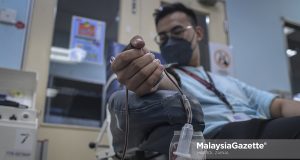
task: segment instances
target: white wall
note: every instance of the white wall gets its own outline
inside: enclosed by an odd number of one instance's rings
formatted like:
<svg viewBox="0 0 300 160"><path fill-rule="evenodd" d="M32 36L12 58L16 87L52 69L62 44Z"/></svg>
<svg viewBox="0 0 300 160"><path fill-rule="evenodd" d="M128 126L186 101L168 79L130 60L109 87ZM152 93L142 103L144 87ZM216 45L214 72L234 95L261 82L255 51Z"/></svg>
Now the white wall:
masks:
<svg viewBox="0 0 300 160"><path fill-rule="evenodd" d="M227 0L227 11L229 23L229 31L230 43L233 47L233 51L235 63L235 76L240 79L261 89L270 90L276 89L286 91L290 91L290 83L288 71L289 69L288 59L285 53L286 48L285 43L285 38L283 32L283 22L281 18L283 17L292 21L300 24L300 0Z"/></svg>

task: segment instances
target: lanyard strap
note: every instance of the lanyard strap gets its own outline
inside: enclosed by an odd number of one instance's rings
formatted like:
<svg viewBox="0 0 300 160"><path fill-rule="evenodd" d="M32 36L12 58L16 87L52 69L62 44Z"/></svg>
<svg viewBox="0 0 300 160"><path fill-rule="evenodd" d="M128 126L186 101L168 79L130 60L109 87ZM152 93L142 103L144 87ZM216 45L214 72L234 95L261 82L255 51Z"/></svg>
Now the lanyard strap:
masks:
<svg viewBox="0 0 300 160"><path fill-rule="evenodd" d="M234 112L232 105L229 103L225 95L215 87L215 85L210 75L205 71L205 73L209 79L210 82L209 82L195 74L189 71L184 68L180 67L176 67L193 78L203 85L209 90L213 92L219 99L227 105L232 112Z"/></svg>

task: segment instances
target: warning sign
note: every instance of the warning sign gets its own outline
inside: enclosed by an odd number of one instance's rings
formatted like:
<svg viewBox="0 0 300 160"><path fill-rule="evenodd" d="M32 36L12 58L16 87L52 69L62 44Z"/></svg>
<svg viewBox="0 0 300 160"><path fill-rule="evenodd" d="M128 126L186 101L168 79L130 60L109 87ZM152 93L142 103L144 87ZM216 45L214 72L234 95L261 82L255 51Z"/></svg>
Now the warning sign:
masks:
<svg viewBox="0 0 300 160"><path fill-rule="evenodd" d="M231 50L227 45L216 43L210 43L210 56L211 72L226 75L233 75L233 59L232 55Z"/></svg>

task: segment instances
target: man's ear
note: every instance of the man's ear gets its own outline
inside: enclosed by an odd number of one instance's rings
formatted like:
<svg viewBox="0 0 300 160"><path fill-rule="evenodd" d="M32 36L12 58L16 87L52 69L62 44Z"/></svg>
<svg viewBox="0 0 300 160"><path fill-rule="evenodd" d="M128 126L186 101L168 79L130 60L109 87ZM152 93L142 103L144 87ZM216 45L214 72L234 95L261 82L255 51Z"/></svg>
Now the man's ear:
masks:
<svg viewBox="0 0 300 160"><path fill-rule="evenodd" d="M197 37L197 41L199 41L199 42L203 39L204 35L204 31L202 27L200 26L195 26L195 30Z"/></svg>

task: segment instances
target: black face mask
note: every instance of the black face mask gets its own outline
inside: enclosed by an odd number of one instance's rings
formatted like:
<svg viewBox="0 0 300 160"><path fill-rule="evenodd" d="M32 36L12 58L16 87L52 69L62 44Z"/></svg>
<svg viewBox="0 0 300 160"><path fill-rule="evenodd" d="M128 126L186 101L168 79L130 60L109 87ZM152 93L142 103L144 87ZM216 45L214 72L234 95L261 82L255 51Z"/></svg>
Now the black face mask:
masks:
<svg viewBox="0 0 300 160"><path fill-rule="evenodd" d="M160 48L162 56L167 63L176 63L179 65L188 65L192 57L193 51L192 47L191 46L191 42L181 38L171 37L170 37L167 42L161 45Z"/></svg>

